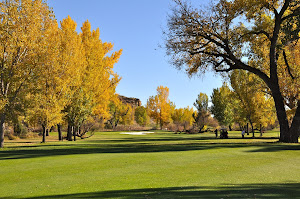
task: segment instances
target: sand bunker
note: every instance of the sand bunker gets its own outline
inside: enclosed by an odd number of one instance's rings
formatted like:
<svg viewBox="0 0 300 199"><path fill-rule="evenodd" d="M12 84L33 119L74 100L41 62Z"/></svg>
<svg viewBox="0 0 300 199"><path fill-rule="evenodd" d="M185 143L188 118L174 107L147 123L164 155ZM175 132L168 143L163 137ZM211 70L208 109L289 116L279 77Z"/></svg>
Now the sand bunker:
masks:
<svg viewBox="0 0 300 199"><path fill-rule="evenodd" d="M123 134L134 135L145 135L150 133L154 133L155 132L150 132L146 131L148 132L123 132L119 134Z"/></svg>

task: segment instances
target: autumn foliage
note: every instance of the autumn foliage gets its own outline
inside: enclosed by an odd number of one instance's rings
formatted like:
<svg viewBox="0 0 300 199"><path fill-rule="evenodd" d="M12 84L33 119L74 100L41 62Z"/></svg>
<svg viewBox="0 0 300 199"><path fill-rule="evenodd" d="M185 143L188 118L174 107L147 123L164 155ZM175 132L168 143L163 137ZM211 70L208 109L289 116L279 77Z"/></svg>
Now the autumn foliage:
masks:
<svg viewBox="0 0 300 199"><path fill-rule="evenodd" d="M189 75L198 74L203 74L211 70L218 72L228 73L237 70L242 70L253 74L260 79L261 86L265 87L264 92L268 92L272 96L276 110L277 116L280 126L280 141L290 143L294 143L298 142L300 127L299 84L299 61L300 17L300 1L298 0L225 0L213 1L208 7L196 8L187 2L182 0L174 0L176 5L173 10L173 14L169 16L166 44L167 54L171 56L174 65L179 68L184 68Z"/></svg>
<svg viewBox="0 0 300 199"><path fill-rule="evenodd" d="M113 70L114 64L119 60L122 50L113 52L113 44L101 41L99 29L92 30L89 21L84 22L79 33L77 31L77 23L69 16L58 24L52 11L43 0L6 0L0 2L0 55L1 59L0 92L0 147L3 147L4 139L3 127L6 122L19 120L22 115L27 115L22 118L32 125L41 125L43 129L43 142L45 142L45 134L53 125L68 124L68 139L72 141L72 134L74 137L80 133L80 126L91 117L96 118L106 118L110 115L108 106L111 98L115 95L115 89L121 78Z"/></svg>
<svg viewBox="0 0 300 199"><path fill-rule="evenodd" d="M167 124L172 122L171 113L172 113L173 103L170 101L169 96L169 87L159 86L157 88L157 95L149 97L148 101L147 102L147 108L149 112L150 117L152 117L160 127L162 130L163 125Z"/></svg>

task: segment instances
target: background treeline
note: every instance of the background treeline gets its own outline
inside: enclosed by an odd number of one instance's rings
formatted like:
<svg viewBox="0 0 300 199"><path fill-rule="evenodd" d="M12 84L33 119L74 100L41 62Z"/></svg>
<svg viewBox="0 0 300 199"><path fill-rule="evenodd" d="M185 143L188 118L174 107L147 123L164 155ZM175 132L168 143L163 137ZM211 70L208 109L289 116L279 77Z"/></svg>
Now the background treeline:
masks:
<svg viewBox="0 0 300 199"><path fill-rule="evenodd" d="M231 130L248 130L248 132L253 132L256 130L266 130L278 127L278 122L276 119L276 112L273 99L265 90L260 84L257 84L258 79L253 75L244 71L233 71L229 76L224 83L222 87L214 89L210 98L204 93L200 93L194 103L194 107L176 108L175 104L168 99L169 93L169 89L160 85L157 89L157 95L150 97L147 102L147 110L152 122L156 123L158 128L171 130L176 132L199 133L224 128Z"/></svg>

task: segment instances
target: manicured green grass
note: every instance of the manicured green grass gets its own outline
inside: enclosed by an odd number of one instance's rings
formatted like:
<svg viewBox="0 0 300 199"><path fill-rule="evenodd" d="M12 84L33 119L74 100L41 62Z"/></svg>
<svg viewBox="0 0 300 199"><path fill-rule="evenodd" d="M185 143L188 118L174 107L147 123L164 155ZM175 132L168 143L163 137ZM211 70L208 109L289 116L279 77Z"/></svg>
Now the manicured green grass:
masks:
<svg viewBox="0 0 300 199"><path fill-rule="evenodd" d="M260 138L252 139L250 135L241 140L240 132L229 132L229 139L215 139L214 133L196 134L178 134L158 131L153 134L141 135L126 135L115 132L96 133L93 137L75 142L55 142L56 134L52 134L47 138L49 142L45 144L40 144L40 138L25 140L6 141L6 148L0 150L0 198L120 198L124 199L135 198L261 198L300 198L300 144L282 144L277 142L278 132L267 132Z"/></svg>

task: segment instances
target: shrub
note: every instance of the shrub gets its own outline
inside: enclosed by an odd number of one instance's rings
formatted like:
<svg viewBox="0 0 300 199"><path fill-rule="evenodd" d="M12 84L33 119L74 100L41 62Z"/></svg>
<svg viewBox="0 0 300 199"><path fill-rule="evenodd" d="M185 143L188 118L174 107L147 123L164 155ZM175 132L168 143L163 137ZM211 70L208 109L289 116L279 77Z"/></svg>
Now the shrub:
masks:
<svg viewBox="0 0 300 199"><path fill-rule="evenodd" d="M14 140L18 139L18 137L14 135L14 133L11 127L8 127L4 129L4 136L8 138L10 140Z"/></svg>

